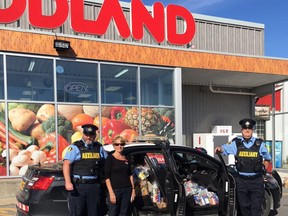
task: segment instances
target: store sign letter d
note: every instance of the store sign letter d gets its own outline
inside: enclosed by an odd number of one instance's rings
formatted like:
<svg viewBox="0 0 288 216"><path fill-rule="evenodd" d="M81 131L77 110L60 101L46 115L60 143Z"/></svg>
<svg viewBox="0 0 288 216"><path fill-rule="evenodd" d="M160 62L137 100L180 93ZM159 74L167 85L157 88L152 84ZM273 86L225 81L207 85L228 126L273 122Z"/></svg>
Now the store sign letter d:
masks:
<svg viewBox="0 0 288 216"><path fill-rule="evenodd" d="M194 18L190 12L186 9L180 6L174 5L168 5L166 9L167 19L166 39L169 43L173 44L178 45L188 44L193 38L195 34L195 22ZM183 19L185 23L185 27L184 32L177 32L177 19Z"/></svg>

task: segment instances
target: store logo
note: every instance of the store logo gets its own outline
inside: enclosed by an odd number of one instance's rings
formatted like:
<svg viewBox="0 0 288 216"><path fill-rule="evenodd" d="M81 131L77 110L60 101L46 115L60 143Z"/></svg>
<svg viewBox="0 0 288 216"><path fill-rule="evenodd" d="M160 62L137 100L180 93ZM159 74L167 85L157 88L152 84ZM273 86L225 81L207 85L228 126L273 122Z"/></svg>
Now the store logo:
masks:
<svg viewBox="0 0 288 216"><path fill-rule="evenodd" d="M84 93L88 92L89 88L88 87L85 83L79 82L71 82L69 83L64 86L64 90L69 93L72 94L77 94Z"/></svg>
<svg viewBox="0 0 288 216"><path fill-rule="evenodd" d="M155 2L152 7L151 14L147 9L141 0L131 0L130 5L130 23L127 22L125 15L118 0L104 0L96 20L89 20L85 19L84 8L84 0L54 0L55 10L52 15L43 15L42 9L43 7L41 0L18 0L16 1L12 1L11 6L5 9L0 9L0 23L7 24L19 20L26 10L26 1L28 2L28 18L31 25L36 28L49 29L54 29L58 28L64 24L69 16L72 30L79 33L86 34L98 35L100 36L105 34L112 20L118 32L119 36L125 39L131 36L136 40L141 40L144 35L144 27L157 42L161 43L166 40L168 43L178 45L184 45L190 43L195 34L195 21L192 15L188 10L181 6L170 4L165 9L161 2ZM184 20L183 32L178 32L179 19Z"/></svg>

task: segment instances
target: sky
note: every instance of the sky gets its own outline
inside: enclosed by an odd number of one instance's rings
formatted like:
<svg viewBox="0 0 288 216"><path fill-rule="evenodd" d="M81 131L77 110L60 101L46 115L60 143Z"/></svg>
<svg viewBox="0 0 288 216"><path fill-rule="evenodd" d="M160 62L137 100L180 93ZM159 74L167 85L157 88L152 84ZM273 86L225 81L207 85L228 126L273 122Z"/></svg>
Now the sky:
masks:
<svg viewBox="0 0 288 216"><path fill-rule="evenodd" d="M143 4L150 6L156 2L160 2L164 5L172 4L181 5L193 13L239 20L264 24L264 31L265 33L264 38L265 56L269 57L288 58L288 0L218 0L142 0ZM121 0L125 2L130 2L130 0Z"/></svg>

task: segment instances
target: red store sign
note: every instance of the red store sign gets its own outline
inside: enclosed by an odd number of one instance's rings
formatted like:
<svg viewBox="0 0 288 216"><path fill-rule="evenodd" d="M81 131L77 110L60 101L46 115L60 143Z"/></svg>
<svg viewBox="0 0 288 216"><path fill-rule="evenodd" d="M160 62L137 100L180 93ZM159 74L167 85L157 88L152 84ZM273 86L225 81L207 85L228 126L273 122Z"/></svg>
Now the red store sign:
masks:
<svg viewBox="0 0 288 216"><path fill-rule="evenodd" d="M119 34L123 38L127 38L131 36L136 40L142 40L144 33L144 27L147 29L155 40L160 43L165 40L171 44L180 45L188 44L193 38L195 34L195 21L192 15L188 10L181 6L170 4L165 8L161 2L155 2L152 8L152 13L149 12L141 0L131 0L130 5L130 23L128 23L118 0L104 0L96 20L88 20L84 18L84 0L54 0L55 10L52 15L43 15L42 10L42 0L13 0L9 7L0 9L0 24L7 24L19 20L27 8L29 22L34 28L49 29L56 29L63 25L69 16L72 30L78 33L97 35L101 36L105 34L110 23L113 20ZM177 32L177 19L181 19L184 20L185 28L184 32Z"/></svg>

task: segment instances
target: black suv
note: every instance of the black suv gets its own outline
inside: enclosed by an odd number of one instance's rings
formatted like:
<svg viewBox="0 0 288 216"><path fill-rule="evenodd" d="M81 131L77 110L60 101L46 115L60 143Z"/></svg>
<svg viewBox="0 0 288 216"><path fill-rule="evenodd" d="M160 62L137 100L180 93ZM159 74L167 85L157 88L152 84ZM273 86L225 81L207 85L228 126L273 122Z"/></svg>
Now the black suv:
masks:
<svg viewBox="0 0 288 216"><path fill-rule="evenodd" d="M223 160L218 160L204 153L192 148L178 145L171 145L166 141L157 141L152 143L140 143L130 144L125 146L124 152L132 161L135 180L136 198L131 207L130 213L134 216L143 215L210 215L214 214L219 215L237 215L235 191L235 185L233 175L233 169L225 165ZM36 165L31 165L24 176L18 192L16 196L17 200L17 211L18 215L49 215L53 216L60 215L69 215L67 205L67 192L64 186L64 178L62 172L62 161L55 164L48 164L40 166ZM280 199L282 195L281 179L276 179L267 174L267 191L266 200L264 206L266 211L263 215L269 215L270 209L275 211L280 205ZM276 178L280 177L274 173ZM103 183L103 188L105 192L105 186ZM108 212L103 212L104 215Z"/></svg>

